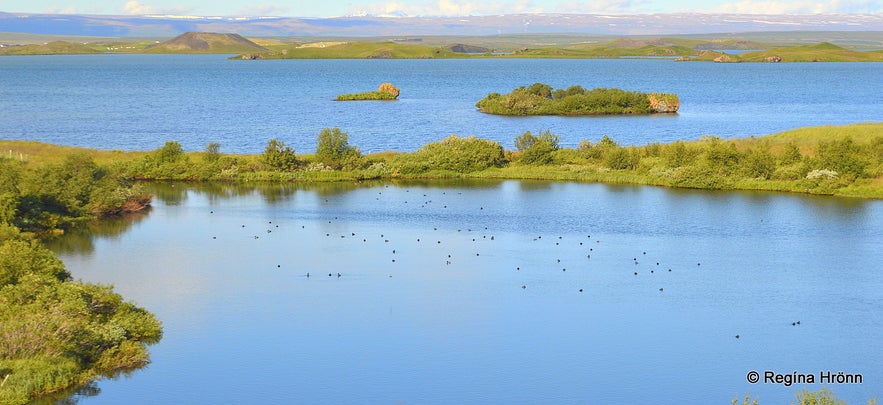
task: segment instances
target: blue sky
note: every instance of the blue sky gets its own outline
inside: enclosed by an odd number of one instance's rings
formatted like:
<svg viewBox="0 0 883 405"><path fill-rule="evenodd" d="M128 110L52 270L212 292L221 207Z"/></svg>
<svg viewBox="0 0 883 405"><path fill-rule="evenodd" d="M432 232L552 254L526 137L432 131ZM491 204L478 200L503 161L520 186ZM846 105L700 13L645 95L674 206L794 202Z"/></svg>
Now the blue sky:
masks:
<svg viewBox="0 0 883 405"><path fill-rule="evenodd" d="M687 12L720 13L782 14L883 13L883 0L831 0L825 1L791 0L567 0L494 0L488 1L466 0L233 0L9 0L0 0L0 11L32 13L103 14L125 15L130 14L163 14L209 16L262 16L327 17L368 14L377 15L442 16L483 15L545 12L552 13L623 14L641 14Z"/></svg>

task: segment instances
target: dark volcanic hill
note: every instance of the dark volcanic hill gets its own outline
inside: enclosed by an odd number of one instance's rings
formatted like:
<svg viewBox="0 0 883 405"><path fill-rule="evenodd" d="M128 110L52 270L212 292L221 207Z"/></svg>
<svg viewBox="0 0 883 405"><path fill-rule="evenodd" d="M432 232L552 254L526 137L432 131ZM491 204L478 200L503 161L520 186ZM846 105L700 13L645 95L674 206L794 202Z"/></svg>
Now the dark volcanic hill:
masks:
<svg viewBox="0 0 883 405"><path fill-rule="evenodd" d="M252 52L266 50L266 49L247 39L238 34L209 33L203 32L188 32L177 37L148 48L145 52L154 53L215 53L224 54L228 53L235 54Z"/></svg>

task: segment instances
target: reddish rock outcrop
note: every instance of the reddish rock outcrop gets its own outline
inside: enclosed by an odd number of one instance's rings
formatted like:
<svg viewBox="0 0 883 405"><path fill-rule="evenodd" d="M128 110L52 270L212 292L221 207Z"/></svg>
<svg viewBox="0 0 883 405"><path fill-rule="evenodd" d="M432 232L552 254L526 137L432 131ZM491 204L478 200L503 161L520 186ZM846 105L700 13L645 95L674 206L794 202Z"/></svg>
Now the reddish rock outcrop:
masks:
<svg viewBox="0 0 883 405"><path fill-rule="evenodd" d="M390 83L383 83L378 87L378 92L381 92L390 94L395 98L399 97L400 91L397 87L396 87Z"/></svg>

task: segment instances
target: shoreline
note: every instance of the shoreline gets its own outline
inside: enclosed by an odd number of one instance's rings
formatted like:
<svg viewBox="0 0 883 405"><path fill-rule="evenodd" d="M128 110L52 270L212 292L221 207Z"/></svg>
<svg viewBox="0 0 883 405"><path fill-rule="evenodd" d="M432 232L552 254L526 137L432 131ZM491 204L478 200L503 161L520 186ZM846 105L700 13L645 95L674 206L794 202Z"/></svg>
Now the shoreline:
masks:
<svg viewBox="0 0 883 405"><path fill-rule="evenodd" d="M577 148L558 148L556 144L548 150L504 151L499 144L481 139L452 137L438 142L432 142L413 152L388 152L349 156L348 161L335 163L320 159L314 154L291 154L292 165L283 169L267 166L260 154L228 154L178 151L174 162L155 162L150 159L162 151L106 151L25 141L0 140L2 158L32 162L37 166L55 163L68 154L79 153L91 156L98 165L110 165L129 179L139 181L229 182L236 183L263 182L338 182L380 180L478 179L572 181L661 186L681 189L768 191L874 199L883 199L883 162L878 155L883 144L883 123L862 123L843 126L806 127L768 136L724 140L713 136L690 142L652 143L641 146L620 146L608 137L594 144L586 141ZM428 152L423 149L441 148L452 139L460 143L478 142L500 149L493 162L479 162L478 166L428 166L427 162L458 158L443 150ZM540 164L526 163L527 155L538 155L547 160ZM180 147L176 142L167 142L167 146Z"/></svg>

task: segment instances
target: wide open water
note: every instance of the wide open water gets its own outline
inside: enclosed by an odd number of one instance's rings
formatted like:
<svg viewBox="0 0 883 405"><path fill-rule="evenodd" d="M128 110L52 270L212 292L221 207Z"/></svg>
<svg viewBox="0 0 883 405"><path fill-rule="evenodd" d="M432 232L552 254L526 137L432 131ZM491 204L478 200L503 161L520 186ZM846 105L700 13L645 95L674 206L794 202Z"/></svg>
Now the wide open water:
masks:
<svg viewBox="0 0 883 405"><path fill-rule="evenodd" d="M863 374L863 385L825 385L851 404L862 404L881 393L883 374L879 342L883 341L883 237L883 202L758 192L713 192L599 184L503 181L439 181L361 184L279 185L262 187L151 185L157 198L151 212L67 235L53 245L75 277L92 282L112 283L119 293L156 313L165 325L163 341L151 347L152 363L129 377L98 382L89 396L75 396L82 404L229 403L696 403L726 403L749 392L763 404L789 403L797 390L820 390L819 371ZM816 384L748 384L747 372L816 373Z"/></svg>
<svg viewBox="0 0 883 405"><path fill-rule="evenodd" d="M29 56L0 58L0 139L22 139L103 149L152 150L173 139L190 151L203 150L209 142L219 142L225 153L260 153L270 139L277 138L301 152L313 152L320 129L337 126L350 135L349 142L366 152L410 151L453 134L493 139L512 150L514 137L526 131L550 130L561 137L562 146L574 147L584 138L596 143L604 134L625 145L697 139L710 134L725 138L760 136L800 127L880 121L883 113L883 63L756 63L724 64L665 60L521 59L375 60L291 60L257 61L227 60L225 55L89 55L81 56ZM504 93L539 81L560 88L576 85L679 94L682 107L677 115L610 117L502 117L479 113L474 104L490 92ZM372 90L387 80L402 89L400 100L392 102L334 102L338 94Z"/></svg>

